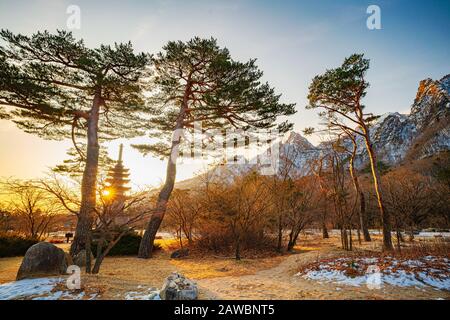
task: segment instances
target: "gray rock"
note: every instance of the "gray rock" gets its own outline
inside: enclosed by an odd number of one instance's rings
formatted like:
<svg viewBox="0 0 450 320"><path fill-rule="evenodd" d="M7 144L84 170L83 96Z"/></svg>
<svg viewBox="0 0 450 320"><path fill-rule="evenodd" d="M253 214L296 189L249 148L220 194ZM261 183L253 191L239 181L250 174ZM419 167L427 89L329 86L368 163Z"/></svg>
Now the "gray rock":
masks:
<svg viewBox="0 0 450 320"><path fill-rule="evenodd" d="M44 242L40 242L30 247L27 251L23 259L16 278L18 280L29 278L34 278L57 275L65 274L68 266L65 252L61 249L50 243Z"/></svg>
<svg viewBox="0 0 450 320"><path fill-rule="evenodd" d="M180 258L185 257L189 255L189 249L179 249L175 251L171 254L171 256L169 257L174 258Z"/></svg>
<svg viewBox="0 0 450 320"><path fill-rule="evenodd" d="M186 278L182 274L176 273L172 273L166 280L160 292L160 296L162 300L196 300L198 297L198 288L196 283Z"/></svg>

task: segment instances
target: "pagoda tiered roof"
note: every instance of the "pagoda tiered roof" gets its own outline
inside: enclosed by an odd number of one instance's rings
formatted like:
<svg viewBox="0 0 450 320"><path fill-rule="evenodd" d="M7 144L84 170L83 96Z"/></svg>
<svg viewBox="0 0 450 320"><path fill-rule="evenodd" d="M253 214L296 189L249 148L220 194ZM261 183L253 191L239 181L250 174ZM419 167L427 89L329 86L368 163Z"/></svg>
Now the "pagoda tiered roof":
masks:
<svg viewBox="0 0 450 320"><path fill-rule="evenodd" d="M107 188L111 195L111 201L122 200L126 198L125 193L131 189L131 188L127 186L131 179L127 179L129 176L129 169L125 168L123 164L122 158L123 152L123 144L120 145L119 157L115 166L109 169L107 179L104 181L108 184Z"/></svg>

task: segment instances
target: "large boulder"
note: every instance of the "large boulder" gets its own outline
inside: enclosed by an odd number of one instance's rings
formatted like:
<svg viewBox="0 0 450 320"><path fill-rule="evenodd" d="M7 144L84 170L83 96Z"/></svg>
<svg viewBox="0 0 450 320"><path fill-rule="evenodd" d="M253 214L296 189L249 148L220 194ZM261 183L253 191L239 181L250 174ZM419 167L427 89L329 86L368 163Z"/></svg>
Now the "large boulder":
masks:
<svg viewBox="0 0 450 320"><path fill-rule="evenodd" d="M86 266L86 250L84 249L77 254L73 257L73 263L81 268ZM92 253L91 254L91 264L93 264L95 259Z"/></svg>
<svg viewBox="0 0 450 320"><path fill-rule="evenodd" d="M196 300L198 297L198 288L196 284L192 281L186 278L182 274L176 273L172 273L165 281L162 288L160 292L160 296L162 300Z"/></svg>
<svg viewBox="0 0 450 320"><path fill-rule="evenodd" d="M27 278L35 278L65 274L68 266L65 252L61 249L50 243L44 242L40 242L30 247L25 254L18 272L16 279L19 280Z"/></svg>

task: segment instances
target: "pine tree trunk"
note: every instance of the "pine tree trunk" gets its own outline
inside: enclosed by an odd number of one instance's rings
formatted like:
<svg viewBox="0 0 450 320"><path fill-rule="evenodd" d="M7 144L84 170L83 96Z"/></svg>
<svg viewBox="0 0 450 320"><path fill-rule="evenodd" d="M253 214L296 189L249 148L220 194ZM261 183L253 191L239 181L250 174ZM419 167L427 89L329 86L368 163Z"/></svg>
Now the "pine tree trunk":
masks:
<svg viewBox="0 0 450 320"><path fill-rule="evenodd" d="M371 144L368 132L365 132L364 138L370 161L371 168L377 200L378 206L380 211L381 217L383 236L383 250L393 250L391 235L391 227L389 215L384 205L380 183L380 179L376 157Z"/></svg>
<svg viewBox="0 0 450 320"><path fill-rule="evenodd" d="M96 93L88 120L87 139L86 166L83 173L81 189L81 202L75 234L70 251L71 256L74 256L86 247L86 242L88 235L91 230L96 202L97 177L99 156L98 129L99 113L101 101L100 93Z"/></svg>
<svg viewBox="0 0 450 320"><path fill-rule="evenodd" d="M152 215L146 229L143 237L140 244L139 250L138 257L144 259L151 258L155 237L165 215L167 208L167 204L174 187L176 175L176 163L170 158L168 162L167 168L166 179L165 183L161 191L160 191L155 210ZM172 149L174 145L174 141L172 145Z"/></svg>
<svg viewBox="0 0 450 320"><path fill-rule="evenodd" d="M85 243L86 264L85 269L86 273L89 274L91 273L91 268L92 264L91 257L91 250L92 236L92 232L93 231L89 230L86 236Z"/></svg>
<svg viewBox="0 0 450 320"><path fill-rule="evenodd" d="M138 256L140 258L147 259L151 257L156 234L164 218L167 208L167 204L174 187L176 176L176 162L178 157L184 125L184 120L188 106L188 100L191 93L191 86L188 80L183 100L177 120L174 133L172 138L171 151L167 166L166 179L163 187L159 194L156 206L148 224L140 244Z"/></svg>

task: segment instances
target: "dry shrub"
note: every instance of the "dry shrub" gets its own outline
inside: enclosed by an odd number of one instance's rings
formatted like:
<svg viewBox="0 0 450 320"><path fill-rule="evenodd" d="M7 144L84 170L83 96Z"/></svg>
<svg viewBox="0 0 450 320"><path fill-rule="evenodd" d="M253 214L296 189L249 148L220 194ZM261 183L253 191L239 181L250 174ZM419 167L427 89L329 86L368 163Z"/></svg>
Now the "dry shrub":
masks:
<svg viewBox="0 0 450 320"><path fill-rule="evenodd" d="M392 252L384 253L385 255L397 257L399 258L410 259L420 258L426 256L446 257L450 257L450 243L444 239L436 239L432 241L424 242L416 242L406 247L401 249L401 251L396 250Z"/></svg>
<svg viewBox="0 0 450 320"><path fill-rule="evenodd" d="M231 231L224 226L217 223L210 223L199 226L196 239L193 244L193 247L196 251L211 252L223 254L231 254L234 252L235 244L235 237ZM258 255L267 256L268 253L275 254L276 243L275 239L263 232L263 230L253 230L243 235L240 243L243 253L247 256L253 256Z"/></svg>

